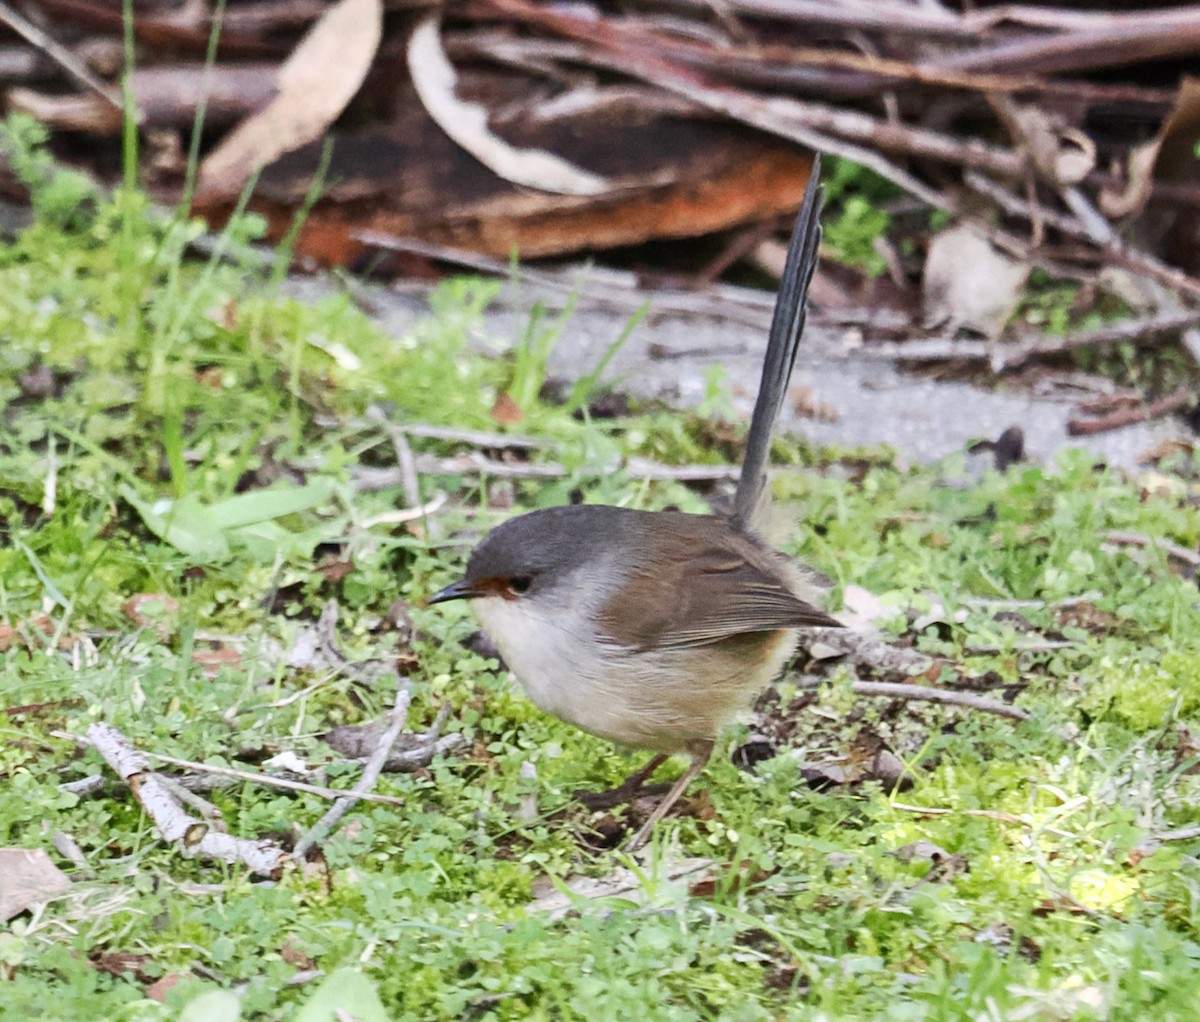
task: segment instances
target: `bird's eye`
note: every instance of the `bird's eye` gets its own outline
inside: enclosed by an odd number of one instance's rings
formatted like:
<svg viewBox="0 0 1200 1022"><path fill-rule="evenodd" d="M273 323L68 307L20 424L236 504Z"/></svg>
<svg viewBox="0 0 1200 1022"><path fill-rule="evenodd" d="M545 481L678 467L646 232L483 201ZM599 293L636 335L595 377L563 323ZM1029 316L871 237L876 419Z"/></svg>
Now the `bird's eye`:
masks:
<svg viewBox="0 0 1200 1022"><path fill-rule="evenodd" d="M508 587L511 592L517 595L525 594L531 588L532 580L530 576L514 576L509 579Z"/></svg>

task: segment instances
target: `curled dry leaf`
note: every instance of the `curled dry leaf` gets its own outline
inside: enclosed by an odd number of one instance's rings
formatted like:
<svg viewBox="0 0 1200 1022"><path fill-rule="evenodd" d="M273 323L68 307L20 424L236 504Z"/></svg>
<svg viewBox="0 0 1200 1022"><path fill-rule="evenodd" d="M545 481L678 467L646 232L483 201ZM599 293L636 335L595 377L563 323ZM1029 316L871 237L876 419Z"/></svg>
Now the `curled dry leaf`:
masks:
<svg viewBox="0 0 1200 1022"><path fill-rule="evenodd" d="M178 601L164 594L152 593L138 593L126 600L121 606L121 610L130 621L140 628L154 629L160 637L165 638L173 630L179 610Z"/></svg>
<svg viewBox="0 0 1200 1022"><path fill-rule="evenodd" d="M41 849L7 848L0 850L0 920L7 921L37 903L47 901L65 892L71 885L67 876L53 864L46 852Z"/></svg>
<svg viewBox="0 0 1200 1022"><path fill-rule="evenodd" d="M1155 179L1195 181L1200 172L1200 163L1196 158L1196 148L1200 141L1200 77L1183 77L1174 107L1153 139L1130 150L1126 171L1125 190L1105 189L1100 193L1099 206L1103 213L1112 218L1121 218L1140 211L1150 196Z"/></svg>
<svg viewBox="0 0 1200 1022"><path fill-rule="evenodd" d="M1022 106L1003 99L993 99L993 106L1010 131L1024 147L1039 175L1047 181L1059 187L1069 187L1080 183L1094 167L1096 160L1096 144L1084 132L1067 124L1062 117L1032 106Z"/></svg>
<svg viewBox="0 0 1200 1022"><path fill-rule="evenodd" d="M930 242L924 273L922 301L925 324L930 327L946 323L951 329L963 327L976 331L991 339L997 338L1015 309L1021 289L1029 273L1029 265L1012 259L1000 252L979 232L969 225L962 225L937 234Z"/></svg>
<svg viewBox="0 0 1200 1022"><path fill-rule="evenodd" d="M507 394L499 394L490 412L492 418L500 425L505 427L518 425L524 419L521 409L513 398Z"/></svg>
<svg viewBox="0 0 1200 1022"><path fill-rule="evenodd" d="M277 82L278 92L268 105L238 125L205 159L200 170L200 191L208 196L237 193L253 173L277 158L321 137L361 87L379 46L382 29L382 0L340 0L315 23L280 69Z"/></svg>
<svg viewBox="0 0 1200 1022"><path fill-rule="evenodd" d="M582 911L587 902L616 897L642 904L647 902L646 886L639 874L625 867L618 867L606 875L598 878L578 876L560 882L544 876L533 882L534 899L526 907L528 911L544 913L551 920L561 919L574 910ZM678 858L658 864L656 878L661 885L688 888L712 876L715 865L712 860L703 858Z"/></svg>
<svg viewBox="0 0 1200 1022"><path fill-rule="evenodd" d="M455 93L456 74L443 49L439 33L439 18L435 15L424 19L413 32L408 45L408 62L412 82L429 116L456 143L500 177L513 183L549 192L570 195L597 195L610 189L605 178L582 169L554 154L541 149L518 149L497 136L488 128L488 112L481 106L461 100Z"/></svg>
<svg viewBox="0 0 1200 1022"><path fill-rule="evenodd" d="M237 649L222 644L215 647L197 649L192 652L192 660L200 665L206 677L215 677L223 666L235 667L241 663L242 655Z"/></svg>

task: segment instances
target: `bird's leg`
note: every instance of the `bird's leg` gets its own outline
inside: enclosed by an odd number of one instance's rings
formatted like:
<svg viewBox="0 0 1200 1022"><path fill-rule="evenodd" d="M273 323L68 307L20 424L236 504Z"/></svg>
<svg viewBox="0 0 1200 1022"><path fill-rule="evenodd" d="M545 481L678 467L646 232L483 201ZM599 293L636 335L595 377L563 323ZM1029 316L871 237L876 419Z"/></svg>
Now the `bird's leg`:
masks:
<svg viewBox="0 0 1200 1022"><path fill-rule="evenodd" d="M624 849L628 852L633 852L642 846L648 838L656 824L664 818L692 781L703 770L710 758L715 744L711 740L693 744L688 750L693 758L686 769Z"/></svg>
<svg viewBox="0 0 1200 1022"><path fill-rule="evenodd" d="M668 754L662 753L654 756L641 768L629 776L619 785L613 788L598 792L577 791L575 797L590 809L606 809L632 800L641 790L645 783L668 758Z"/></svg>

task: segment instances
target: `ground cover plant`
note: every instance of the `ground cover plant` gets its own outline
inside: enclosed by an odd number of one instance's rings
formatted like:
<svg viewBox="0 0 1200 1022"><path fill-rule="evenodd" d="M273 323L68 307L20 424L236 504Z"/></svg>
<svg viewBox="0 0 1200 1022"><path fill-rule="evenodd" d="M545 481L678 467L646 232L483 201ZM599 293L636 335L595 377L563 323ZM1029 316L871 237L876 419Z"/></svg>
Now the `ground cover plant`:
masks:
<svg viewBox="0 0 1200 1022"><path fill-rule="evenodd" d="M189 262L183 253L201 226L154 212L135 191L100 198L35 159L36 147L9 134L26 158L37 219L0 250L0 847L45 850L73 882L51 900L17 913L0 928L0 1016L16 1018L335 1018L334 1007L362 1019L1194 1019L1199 996L1200 621L1186 554L1200 543L1194 460L1184 451L1132 480L1070 453L1053 466L1019 465L973 477L956 464L902 468L884 451L822 452L780 441L775 492L785 548L833 578L832 605L862 605L896 642L943 660L913 684L966 683L1028 711L1028 720L852 694L850 665L835 656L786 680L761 709L776 753L745 770L745 734L730 736L682 815L669 819L640 863L608 847L625 826L622 811L586 812L573 792L615 784L637 761L540 713L509 685L463 611L421 607L421 598L455 576L474 536L508 513L572 499L705 510L705 492L627 475L624 455L681 463L722 463L734 452L728 427L657 408L605 420L588 415L582 390L564 405L543 400L544 353L559 326L534 317L518 358L485 359L468 348L491 286L462 279L433 293L430 316L405 337L384 338L348 294L311 307L281 299L244 249L254 221L238 220L221 260ZM321 785L350 788L362 770L320 736L387 716L401 677L411 688L407 731L420 732L443 713L454 751L413 772L382 774L373 791L404 803L359 802L308 859L265 879L240 866L187 857L157 834L127 785L82 740L96 721L108 721L143 752L267 773L287 753ZM411 517L392 422L498 432L504 422L544 444L519 458L562 466L555 478L510 482L458 468L463 443L433 429L407 442L441 467L417 479L426 514ZM327 812L322 796L240 781L206 792L232 835L288 843ZM335 600L337 656L312 653L319 616ZM882 743L901 764L899 779L859 767ZM98 788L63 788L93 774L106 779Z"/></svg>

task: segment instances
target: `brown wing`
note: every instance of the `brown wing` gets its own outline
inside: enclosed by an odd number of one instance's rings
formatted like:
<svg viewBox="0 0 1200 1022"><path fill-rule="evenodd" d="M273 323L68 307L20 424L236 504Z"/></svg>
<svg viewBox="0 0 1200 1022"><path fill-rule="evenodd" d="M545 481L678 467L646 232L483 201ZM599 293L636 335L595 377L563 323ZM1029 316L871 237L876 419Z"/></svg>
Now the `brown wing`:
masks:
<svg viewBox="0 0 1200 1022"><path fill-rule="evenodd" d="M841 624L794 592L782 557L724 519L699 516L665 515L633 554L631 571L618 597L609 601L601 611L600 624L619 643L636 648L673 648L713 644L741 634L806 626L837 627Z"/></svg>

